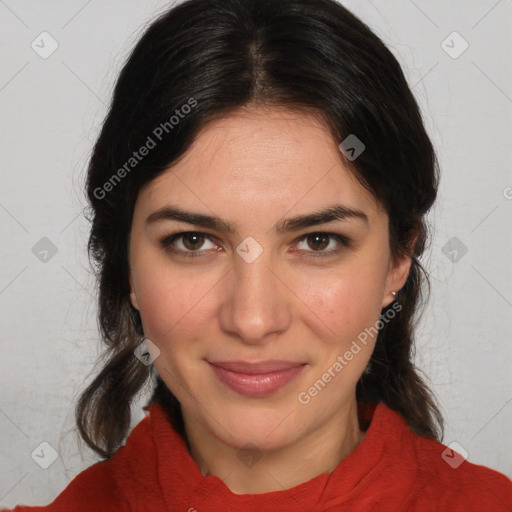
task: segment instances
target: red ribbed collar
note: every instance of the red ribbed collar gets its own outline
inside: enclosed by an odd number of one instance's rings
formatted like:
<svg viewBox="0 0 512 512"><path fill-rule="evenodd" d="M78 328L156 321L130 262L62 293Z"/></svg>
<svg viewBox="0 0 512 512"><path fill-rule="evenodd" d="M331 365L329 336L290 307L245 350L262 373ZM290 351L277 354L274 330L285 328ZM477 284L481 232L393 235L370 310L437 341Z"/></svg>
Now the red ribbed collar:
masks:
<svg viewBox="0 0 512 512"><path fill-rule="evenodd" d="M220 478L211 475L203 476L190 454L182 437L174 431L163 408L156 403L148 408L151 433L156 451L158 479L163 498L169 510L176 510L204 512L217 510L244 511L278 510L282 512L289 512L322 510L355 499L359 502L365 501L364 495L385 469L382 465L401 464L402 471L404 461L400 461L401 446L406 438L412 443L412 435L401 416L382 404L359 408L360 418L371 421L362 443L329 474L325 473L290 489L254 495L248 494L233 494ZM411 466L411 479L408 485L402 480L395 490L391 484L389 491L391 495L396 492L402 495L411 491L417 469Z"/></svg>

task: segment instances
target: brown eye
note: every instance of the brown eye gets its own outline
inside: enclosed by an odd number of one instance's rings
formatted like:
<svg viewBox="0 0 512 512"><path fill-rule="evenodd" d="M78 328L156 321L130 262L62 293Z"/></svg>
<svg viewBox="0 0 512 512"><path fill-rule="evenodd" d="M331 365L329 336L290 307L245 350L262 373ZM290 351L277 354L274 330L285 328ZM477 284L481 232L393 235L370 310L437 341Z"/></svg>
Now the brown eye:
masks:
<svg viewBox="0 0 512 512"><path fill-rule="evenodd" d="M342 235L334 233L328 233L318 232L304 235L299 241L298 249L307 256L314 257L326 257L335 255L347 248L351 246L350 241L348 238Z"/></svg>
<svg viewBox="0 0 512 512"><path fill-rule="evenodd" d="M192 258L197 257L204 257L212 254L212 249L219 250L211 236L200 232L180 232L167 236L160 241L160 244L166 252L173 253L174 255L188 257Z"/></svg>
<svg viewBox="0 0 512 512"><path fill-rule="evenodd" d="M200 233L191 232L185 234L182 236L183 244L187 250L191 250L191 251L199 249L203 245L205 237L204 235Z"/></svg>
<svg viewBox="0 0 512 512"><path fill-rule="evenodd" d="M316 234L308 235L307 238L308 242L308 246L316 251L317 250L321 250L325 249L329 245L330 237L325 234L318 233Z"/></svg>

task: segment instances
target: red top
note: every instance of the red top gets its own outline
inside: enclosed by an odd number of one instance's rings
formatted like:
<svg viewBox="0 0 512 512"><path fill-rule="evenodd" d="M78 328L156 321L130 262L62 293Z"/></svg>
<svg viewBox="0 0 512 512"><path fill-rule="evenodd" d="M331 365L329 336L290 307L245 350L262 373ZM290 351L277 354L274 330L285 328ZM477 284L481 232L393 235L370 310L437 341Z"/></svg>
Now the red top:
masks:
<svg viewBox="0 0 512 512"><path fill-rule="evenodd" d="M331 474L322 474L291 489L254 495L234 495L219 478L211 475L204 477L188 452L185 442L172 428L162 407L154 403L149 409L149 415L134 428L123 447L108 460L97 463L79 474L51 504L45 507L16 507L14 511L79 512L139 511L156 512L172 511L193 512L260 512L268 511L293 512L348 511L352 512L381 511L503 512L512 510L512 481L502 474L482 466L471 464L438 442L414 435L400 415L382 404L366 411L371 422L363 441L350 455L343 459Z"/></svg>

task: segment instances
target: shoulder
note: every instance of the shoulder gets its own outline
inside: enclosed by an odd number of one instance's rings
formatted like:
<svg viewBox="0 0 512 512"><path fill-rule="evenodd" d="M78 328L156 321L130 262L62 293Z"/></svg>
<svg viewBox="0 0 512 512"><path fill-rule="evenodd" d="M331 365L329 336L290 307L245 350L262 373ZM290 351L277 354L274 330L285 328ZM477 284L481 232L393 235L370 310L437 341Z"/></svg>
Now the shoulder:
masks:
<svg viewBox="0 0 512 512"><path fill-rule="evenodd" d="M512 512L512 481L505 475L487 467L469 462L463 447L454 443L447 446L431 438L421 436L412 431L401 414L380 402L373 416L369 431L374 427L374 433L380 440L374 444L381 449L384 461L382 467L386 469L386 478L393 478L388 484L400 489L402 510L412 511L443 510L471 512L491 511L496 512Z"/></svg>
<svg viewBox="0 0 512 512"><path fill-rule="evenodd" d="M91 503L95 503L101 510L128 510L124 505L124 500L116 483L115 474L118 452L109 459L96 463L78 474L68 485L50 504L43 506L33 506L19 505L12 509L13 512L67 512L71 511L78 512L90 511Z"/></svg>
<svg viewBox="0 0 512 512"><path fill-rule="evenodd" d="M127 499L127 489L140 490L142 474L146 478L150 478L152 462L152 441L150 437L149 417L145 417L132 430L124 446L108 459L94 464L77 475L59 495L49 505L37 507L19 505L13 509L13 512L30 512L34 511L49 512L90 512L92 502L101 510L131 510L132 503Z"/></svg>
<svg viewBox="0 0 512 512"><path fill-rule="evenodd" d="M459 445L451 444L447 446L435 440L419 436L411 432L413 449L420 476L418 487L416 491L436 503L440 510L477 510L512 511L512 481L505 475L487 467L469 462L463 448Z"/></svg>

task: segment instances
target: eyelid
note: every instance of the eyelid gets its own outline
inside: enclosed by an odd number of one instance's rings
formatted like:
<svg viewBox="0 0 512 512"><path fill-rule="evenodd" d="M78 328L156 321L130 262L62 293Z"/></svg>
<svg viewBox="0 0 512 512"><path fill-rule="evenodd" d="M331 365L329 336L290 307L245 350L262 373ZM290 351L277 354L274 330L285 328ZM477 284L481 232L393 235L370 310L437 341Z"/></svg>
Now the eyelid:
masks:
<svg viewBox="0 0 512 512"><path fill-rule="evenodd" d="M160 244L164 249L179 255L183 255L186 257L197 257L202 255L202 253L208 253L212 249L203 250L199 249L194 251L190 250L186 251L172 247L173 242L188 234L193 234L203 236L211 241L218 240L216 236L204 232L189 230L180 230L166 236L160 240ZM339 253L342 250L351 246L352 241L347 237L338 233L323 231L312 231L302 235L294 240L295 244L300 243L308 237L315 235L323 235L338 242L342 246L337 248L326 251L306 251L294 249L294 252L303 252L313 257L324 257Z"/></svg>

